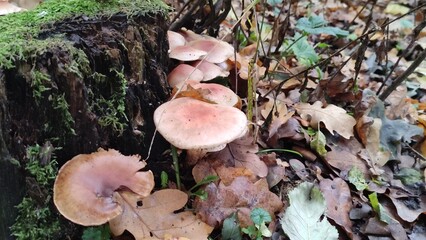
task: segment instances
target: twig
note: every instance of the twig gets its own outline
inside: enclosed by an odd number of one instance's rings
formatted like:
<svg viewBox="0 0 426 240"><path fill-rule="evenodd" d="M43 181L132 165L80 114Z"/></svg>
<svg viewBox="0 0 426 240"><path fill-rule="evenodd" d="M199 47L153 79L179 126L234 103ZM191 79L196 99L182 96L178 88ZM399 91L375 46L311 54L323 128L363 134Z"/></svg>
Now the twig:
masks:
<svg viewBox="0 0 426 240"><path fill-rule="evenodd" d="M392 92L394 90L412 73L413 73L416 68L423 62L426 57L426 49L420 53L420 54L407 69L406 71L405 71L395 79L392 83L379 97L380 100L384 101Z"/></svg>

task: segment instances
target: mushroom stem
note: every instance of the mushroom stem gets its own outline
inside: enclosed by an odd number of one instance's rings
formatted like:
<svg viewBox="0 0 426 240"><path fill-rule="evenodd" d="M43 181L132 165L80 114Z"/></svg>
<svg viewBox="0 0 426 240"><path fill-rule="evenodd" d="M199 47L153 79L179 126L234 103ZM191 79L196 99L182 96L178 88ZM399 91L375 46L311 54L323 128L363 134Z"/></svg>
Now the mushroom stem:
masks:
<svg viewBox="0 0 426 240"><path fill-rule="evenodd" d="M175 146L173 145L171 145L171 150L173 162L174 169L175 171L176 179L177 189L181 190L181 184L180 173L179 162L177 154L177 150Z"/></svg>

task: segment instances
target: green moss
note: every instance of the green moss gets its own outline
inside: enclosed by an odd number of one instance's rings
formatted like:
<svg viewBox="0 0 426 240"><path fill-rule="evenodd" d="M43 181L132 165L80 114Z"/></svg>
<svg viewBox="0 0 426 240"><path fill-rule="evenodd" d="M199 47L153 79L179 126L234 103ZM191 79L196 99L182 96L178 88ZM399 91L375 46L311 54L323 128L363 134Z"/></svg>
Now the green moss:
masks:
<svg viewBox="0 0 426 240"><path fill-rule="evenodd" d="M98 14L109 15L119 12L125 12L130 15L135 14L147 14L153 12L157 12L165 14L168 8L161 0L109 0L105 1L97 0L47 0L32 11L27 11L0 17L0 68L13 68L15 60L23 60L26 56L25 52L32 46L37 46L43 42L37 39L40 32L45 25L71 16L82 14L88 16L94 16Z"/></svg>
<svg viewBox="0 0 426 240"><path fill-rule="evenodd" d="M111 73L108 77L99 73L93 76L95 80L111 89L112 94L109 96L103 96L101 89L94 89L98 93L90 92L89 97L90 106L89 110L95 112L99 117L98 121L99 125L105 128L112 128L112 130L120 135L122 134L126 125L126 122L128 122L125 111L125 100L127 84L127 81L122 71L118 71L114 69L110 69ZM95 96L99 96L96 99Z"/></svg>
<svg viewBox="0 0 426 240"><path fill-rule="evenodd" d="M52 199L53 194L52 189L53 183L57 173L57 163L53 154L53 146L49 144L45 144L43 147L36 145L27 148L27 153L25 169L28 173L29 178L35 179L35 186L28 186L29 189L33 191L37 188L37 198L26 196L17 207L19 212L19 214L14 224L11 228L12 234L18 240L49 239L56 239L56 237L60 235L60 225L58 217L51 211Z"/></svg>

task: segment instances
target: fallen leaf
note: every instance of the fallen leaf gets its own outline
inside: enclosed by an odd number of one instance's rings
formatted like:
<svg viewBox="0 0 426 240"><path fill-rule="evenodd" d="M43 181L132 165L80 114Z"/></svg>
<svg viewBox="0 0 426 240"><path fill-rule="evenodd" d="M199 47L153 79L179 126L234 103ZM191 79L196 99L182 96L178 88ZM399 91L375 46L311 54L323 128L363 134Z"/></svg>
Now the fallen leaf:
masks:
<svg viewBox="0 0 426 240"><path fill-rule="evenodd" d="M348 139L354 135L353 128L356 123L355 119L351 116L347 114L345 110L330 103L326 108L322 108L322 104L319 100L312 105L307 103L299 103L294 106L297 111L302 118L310 121L310 126L316 130L320 122L324 123L325 126L332 135L335 131L343 137Z"/></svg>
<svg viewBox="0 0 426 240"><path fill-rule="evenodd" d="M421 197L409 197L395 198L390 196L386 196L392 201L396 209L398 216L402 218L405 221L410 222L414 222L422 213L426 213L426 196L422 195Z"/></svg>
<svg viewBox="0 0 426 240"><path fill-rule="evenodd" d="M184 207L187 202L188 198L187 194L178 190L172 189L164 189L156 192L144 198L138 195L128 191L122 191L117 194L117 200L123 209L123 213L109 222L111 231L115 235L120 235L126 230L133 234L136 240L149 239L162 239L166 236L183 237L191 239L207 239L213 228L203 222L199 219L190 211L184 211L176 214L173 212Z"/></svg>
<svg viewBox="0 0 426 240"><path fill-rule="evenodd" d="M284 124L293 116L294 112L288 112L287 106L283 102L270 99L270 100L263 105L262 106L261 114L266 120L271 113L272 117L272 118L271 122L268 127L269 134L268 139L270 138L277 133L278 129Z"/></svg>
<svg viewBox="0 0 426 240"><path fill-rule="evenodd" d="M332 166L342 171L349 172L353 167L357 167L361 171L364 176L364 178L368 179L369 171L367 167L367 163L359 156L359 152L363 149L361 145L356 139L352 138L348 140L344 139L340 137L336 142L326 144L332 149L325 155L326 162ZM341 160L344 159L344 161Z"/></svg>
<svg viewBox="0 0 426 240"><path fill-rule="evenodd" d="M253 183L245 177L238 177L228 186L227 186L220 182L217 186L215 183L211 183L205 187L208 197L204 201L197 198L194 203L194 207L202 220L213 226L217 226L222 223L224 219L236 212L242 228L254 224L250 218L251 211L255 208L262 208L268 212L272 216L283 208L283 204L277 195L269 191L268 185L265 179L258 180L257 182Z"/></svg>
<svg viewBox="0 0 426 240"><path fill-rule="evenodd" d="M210 155L206 156L206 159L218 160L222 162L224 167L229 167L246 168L252 171L256 175L260 177L266 177L268 172L267 166L264 162L260 160L259 156L256 154L259 150L257 144L253 142L253 137L249 134L239 139L235 140L227 145L224 149L218 152L211 153Z"/></svg>
<svg viewBox="0 0 426 240"><path fill-rule="evenodd" d="M342 227L351 239L360 239L359 236L353 234L352 229L352 223L349 217L349 213L352 208L352 200L351 193L349 187L345 181L340 178L336 178L332 180L328 179L321 180L320 185L321 192L322 192L326 201L327 207L327 216L332 219L336 223Z"/></svg>
<svg viewBox="0 0 426 240"><path fill-rule="evenodd" d="M283 217L280 221L282 227L284 231L291 240L309 240L313 239L332 240L337 240L339 236L337 229L330 224L326 218L322 218L326 210L326 202L320 190L311 183L307 182L303 182L297 187L288 193L290 205L286 210Z"/></svg>

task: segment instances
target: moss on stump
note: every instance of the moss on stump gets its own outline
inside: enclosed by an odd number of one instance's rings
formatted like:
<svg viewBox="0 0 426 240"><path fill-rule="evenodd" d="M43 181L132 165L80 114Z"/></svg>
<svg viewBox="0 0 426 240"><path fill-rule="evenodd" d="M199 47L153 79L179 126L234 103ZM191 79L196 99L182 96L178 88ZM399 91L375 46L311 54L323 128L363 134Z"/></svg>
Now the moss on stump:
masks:
<svg viewBox="0 0 426 240"><path fill-rule="evenodd" d="M167 26L166 15L168 8L159 0L111 0L107 1L83 0L47 0L34 10L0 17L0 192L0 239L11 239L9 228L16 221L17 209L13 207L21 202L23 197L28 195L28 189L42 187L38 197L36 193L34 198L45 199L51 197L51 189L37 183L37 176L28 172L28 150L38 146L52 145L55 150L56 159L61 165L76 154L93 152L99 147L119 149L123 154L137 154L146 155L155 127L152 121L153 110L168 97L166 74L168 63ZM152 158L156 158L164 149L160 143L153 150ZM74 234L63 230L62 235L54 236L50 239L64 239ZM50 200L50 209L56 214Z"/></svg>

